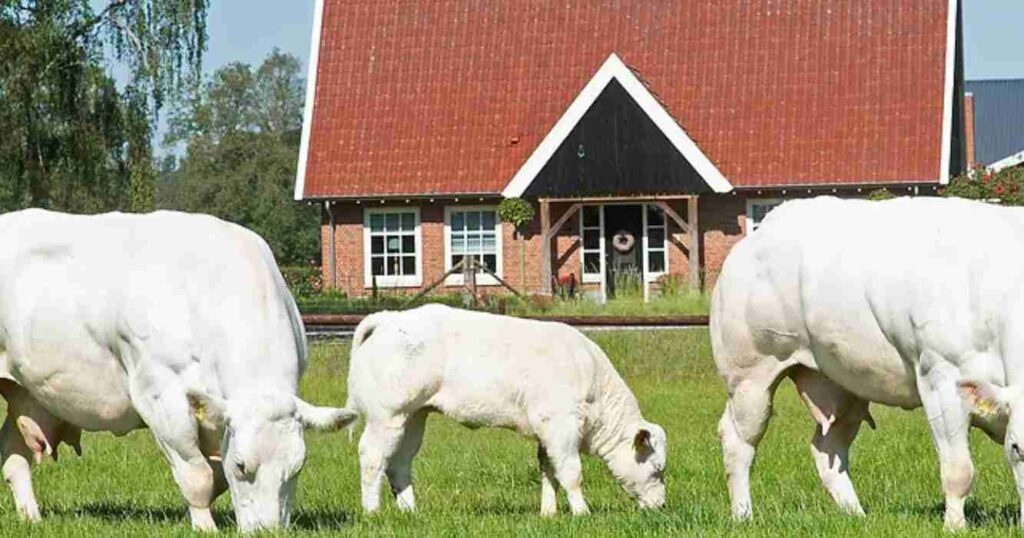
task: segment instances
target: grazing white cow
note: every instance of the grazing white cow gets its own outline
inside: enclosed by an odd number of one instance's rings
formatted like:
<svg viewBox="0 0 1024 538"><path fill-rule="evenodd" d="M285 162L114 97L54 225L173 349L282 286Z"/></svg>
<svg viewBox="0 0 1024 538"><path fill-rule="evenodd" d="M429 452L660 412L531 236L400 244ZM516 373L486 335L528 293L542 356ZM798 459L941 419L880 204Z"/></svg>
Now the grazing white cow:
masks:
<svg viewBox="0 0 1024 538"><path fill-rule="evenodd" d="M24 519L38 520L40 515L31 484L30 463L50 454L56 459L58 442L68 442L79 452L80 429L122 434L148 426L165 455L189 507L193 527L215 530L209 508L215 497L229 487L240 530L287 525L292 492L305 455L303 427L334 428L355 417L344 410L314 407L295 396L305 363L305 338L298 312L267 245L258 236L238 226L205 216L166 212L141 215L74 216L36 209L0 215L0 391L8 402L8 415L0 434L3 478L11 485L17 509Z"/></svg>
<svg viewBox="0 0 1024 538"><path fill-rule="evenodd" d="M750 516L749 470L770 415L774 389L781 377L790 376L817 423L810 448L824 486L841 507L857 515L863 512L849 476L848 450L863 420L872 424L867 402L925 410L940 461L941 481L946 499L945 526L952 529L965 526L963 506L974 476L968 443L969 425L978 426L1004 446L1019 489L1024 492L1024 459L1019 444L1024 438L1024 211L957 199L921 198L874 202L820 198L785 203L770 214L758 230L737 244L726 261L715 289L711 315L711 340L716 364L727 385L729 400L719 425L734 517Z"/></svg>
<svg viewBox="0 0 1024 538"><path fill-rule="evenodd" d="M402 312L384 312L369 316L356 328L351 353L348 408L360 412L368 422L359 443L363 508L371 513L379 508L382 477L386 473L400 510L415 509L411 475L412 460L420 448L428 413L435 410L469 426L505 427L537 439L542 488L541 515L550 516L556 513L556 485L564 488L574 515L589 512L581 490L580 450L600 456L626 491L645 508L664 506L665 494L666 435L661 427L643 419L636 399L600 348L578 331L564 324L520 319L432 305Z"/></svg>

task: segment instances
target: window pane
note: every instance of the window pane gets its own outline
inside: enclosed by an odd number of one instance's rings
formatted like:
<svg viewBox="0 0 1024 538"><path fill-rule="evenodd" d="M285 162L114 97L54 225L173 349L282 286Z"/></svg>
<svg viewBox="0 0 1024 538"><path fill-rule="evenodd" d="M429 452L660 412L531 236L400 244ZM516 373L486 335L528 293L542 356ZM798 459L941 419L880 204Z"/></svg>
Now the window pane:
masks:
<svg viewBox="0 0 1024 538"><path fill-rule="evenodd" d="M483 262L486 267L492 271L496 271L497 267L496 260L496 255L492 254L488 254L483 256Z"/></svg>
<svg viewBox="0 0 1024 538"><path fill-rule="evenodd" d="M451 256L451 267L455 267L456 265L462 261L463 257L462 255L455 255Z"/></svg>
<svg viewBox="0 0 1024 538"><path fill-rule="evenodd" d="M648 230L648 244L650 248L663 248L664 243L665 239L665 234L664 229L660 228L652 228Z"/></svg>
<svg viewBox="0 0 1024 538"><path fill-rule="evenodd" d="M482 234L481 249L482 252L490 252L492 253L496 251L496 245L495 234L493 232Z"/></svg>
<svg viewBox="0 0 1024 538"><path fill-rule="evenodd" d="M659 226L664 224L664 214L663 210L659 207L654 205L648 205L647 207L648 216L647 214L648 222L648 226Z"/></svg>
<svg viewBox="0 0 1024 538"><path fill-rule="evenodd" d="M586 250L600 250L600 234L595 230L589 230L584 232L583 237L583 248Z"/></svg>
<svg viewBox="0 0 1024 538"><path fill-rule="evenodd" d="M415 266L415 256L403 256L402 259L401 274L406 275L413 275L416 273Z"/></svg>
<svg viewBox="0 0 1024 538"><path fill-rule="evenodd" d="M396 253L400 252L400 236L387 236L386 239L386 251L389 253Z"/></svg>
<svg viewBox="0 0 1024 538"><path fill-rule="evenodd" d="M415 245L415 237L411 235L405 235L401 237L402 245L402 252L406 254L414 253L416 252Z"/></svg>
<svg viewBox="0 0 1024 538"><path fill-rule="evenodd" d="M600 224L600 206L585 206L583 209L583 225L587 227L598 227Z"/></svg>
<svg viewBox="0 0 1024 538"><path fill-rule="evenodd" d="M475 253L480 251L481 245L480 236L477 234L468 234L466 241L466 253Z"/></svg>
<svg viewBox="0 0 1024 538"><path fill-rule="evenodd" d="M371 274L376 276L380 276L384 274L384 257L372 257L371 260Z"/></svg>
<svg viewBox="0 0 1024 538"><path fill-rule="evenodd" d="M761 202L753 204L752 209L752 217L756 226L760 224L764 219L779 203L771 203Z"/></svg>
<svg viewBox="0 0 1024 538"><path fill-rule="evenodd" d="M383 254L384 250L384 237L380 236L371 236L371 254Z"/></svg>
<svg viewBox="0 0 1024 538"><path fill-rule="evenodd" d="M665 255L664 251L651 251L649 254L649 266L648 271L654 273L663 272L665 267Z"/></svg>
<svg viewBox="0 0 1024 538"><path fill-rule="evenodd" d="M600 273L600 253L588 253L590 252L584 254L584 272L590 274Z"/></svg>
<svg viewBox="0 0 1024 538"><path fill-rule="evenodd" d="M466 212L466 228L471 231L480 229L480 212L472 211L474 212Z"/></svg>
<svg viewBox="0 0 1024 538"><path fill-rule="evenodd" d="M401 230L409 232L414 231L415 227L415 214L411 212L406 213L401 213Z"/></svg>
<svg viewBox="0 0 1024 538"><path fill-rule="evenodd" d="M451 228L454 230L463 230L465 226L465 213L460 211L458 212L453 212L451 219Z"/></svg>
<svg viewBox="0 0 1024 538"><path fill-rule="evenodd" d="M385 229L389 231L399 230L399 213L388 213L384 215L385 219Z"/></svg>
<svg viewBox="0 0 1024 538"><path fill-rule="evenodd" d="M453 254L461 254L465 252L465 238L464 233L452 233L451 238L451 250Z"/></svg>
<svg viewBox="0 0 1024 538"><path fill-rule="evenodd" d="M481 215L481 219L483 219L483 226L485 230L490 230L494 228L494 226L498 219L494 214L494 211L484 211Z"/></svg>
<svg viewBox="0 0 1024 538"><path fill-rule="evenodd" d="M370 214L370 227L372 232L378 232L383 230L384 215L380 214Z"/></svg>

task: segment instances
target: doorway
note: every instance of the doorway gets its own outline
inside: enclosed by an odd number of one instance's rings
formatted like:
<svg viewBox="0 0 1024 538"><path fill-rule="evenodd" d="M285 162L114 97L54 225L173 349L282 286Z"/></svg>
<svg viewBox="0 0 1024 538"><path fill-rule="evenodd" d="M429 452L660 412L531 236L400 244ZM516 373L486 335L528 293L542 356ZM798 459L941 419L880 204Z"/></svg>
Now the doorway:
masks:
<svg viewBox="0 0 1024 538"><path fill-rule="evenodd" d="M606 293L609 298L614 298L618 294L624 294L641 292L644 285L643 260L643 205L604 205L605 276Z"/></svg>

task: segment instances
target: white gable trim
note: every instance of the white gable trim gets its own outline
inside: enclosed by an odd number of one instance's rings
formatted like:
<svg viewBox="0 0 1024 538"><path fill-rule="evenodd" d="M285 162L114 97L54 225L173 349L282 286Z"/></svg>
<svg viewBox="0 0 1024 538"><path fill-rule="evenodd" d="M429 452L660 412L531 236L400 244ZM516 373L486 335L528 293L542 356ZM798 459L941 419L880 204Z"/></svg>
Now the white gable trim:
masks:
<svg viewBox="0 0 1024 538"><path fill-rule="evenodd" d="M987 166L987 170L994 172L998 172L1011 167L1024 163L1024 151L1021 151L998 161Z"/></svg>
<svg viewBox="0 0 1024 538"><path fill-rule="evenodd" d="M304 187L310 141L314 102L315 103L319 53L321 41L324 4L325 0L315 0L313 29L311 41L306 83L306 92L299 158L294 194L294 200L302 200L304 196Z"/></svg>
<svg viewBox="0 0 1024 538"><path fill-rule="evenodd" d="M540 171L612 79L617 80L684 158L688 160L708 185L717 193L730 192L733 186L692 140L636 76L616 54L612 53L567 109L504 189L502 195L507 198L519 197L524 193Z"/></svg>
<svg viewBox="0 0 1024 538"><path fill-rule="evenodd" d="M945 63L945 81L942 128L942 141L939 180L940 185L945 185L949 183L950 177L949 169L951 157L951 149L953 116L953 99L960 96L954 96L955 72L955 56L957 28L958 0L948 0L947 35Z"/></svg>

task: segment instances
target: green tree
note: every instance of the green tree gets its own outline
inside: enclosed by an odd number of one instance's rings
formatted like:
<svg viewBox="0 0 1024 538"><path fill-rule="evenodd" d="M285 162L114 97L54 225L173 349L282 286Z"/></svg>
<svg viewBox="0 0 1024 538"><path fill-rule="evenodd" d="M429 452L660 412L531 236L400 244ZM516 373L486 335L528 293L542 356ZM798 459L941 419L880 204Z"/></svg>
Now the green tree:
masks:
<svg viewBox="0 0 1024 538"><path fill-rule="evenodd" d="M154 118L167 97L178 91L189 77L199 72L206 36L205 19L208 0L113 0L100 4L95 0L0 0L0 134L0 211L35 206L82 212L93 212L114 209L143 211L153 207L155 174L151 146ZM124 87L120 90L110 74L114 68L125 71Z"/></svg>
<svg viewBox="0 0 1024 538"><path fill-rule="evenodd" d="M282 264L304 264L317 260L319 212L315 207L296 204L292 198L301 132L304 82L298 60L275 49L256 70L247 64L234 63L216 71L171 113L165 145L185 144L185 153L175 166L173 162L164 162L158 187L158 204L162 207L212 214L250 228L266 239Z"/></svg>

